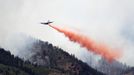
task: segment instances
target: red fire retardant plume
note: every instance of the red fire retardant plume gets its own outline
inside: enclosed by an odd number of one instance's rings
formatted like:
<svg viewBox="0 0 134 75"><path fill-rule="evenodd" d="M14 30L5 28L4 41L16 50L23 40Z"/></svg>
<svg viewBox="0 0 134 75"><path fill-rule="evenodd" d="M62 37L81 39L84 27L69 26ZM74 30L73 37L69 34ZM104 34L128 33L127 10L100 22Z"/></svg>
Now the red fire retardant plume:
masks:
<svg viewBox="0 0 134 75"><path fill-rule="evenodd" d="M90 51L96 54L99 54L100 55L104 58L110 62L114 60L119 58L121 55L122 54L118 51L117 50L113 50L107 46L106 45L97 43L89 37L86 36L75 32L68 29L58 27L53 25L48 25L53 28L59 32L63 33L65 36L69 38L69 40L77 43L81 45L82 47L86 47L88 51Z"/></svg>

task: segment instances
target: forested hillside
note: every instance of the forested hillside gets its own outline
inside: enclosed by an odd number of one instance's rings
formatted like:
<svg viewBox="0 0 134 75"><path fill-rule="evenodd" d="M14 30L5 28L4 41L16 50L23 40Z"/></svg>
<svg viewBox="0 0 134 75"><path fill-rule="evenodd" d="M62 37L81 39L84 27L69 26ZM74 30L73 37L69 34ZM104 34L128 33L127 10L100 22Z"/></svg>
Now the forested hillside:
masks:
<svg viewBox="0 0 134 75"><path fill-rule="evenodd" d="M32 49L37 51L29 60L25 60L25 61L22 59L13 55L8 51L6 51L2 48L0 48L0 75L103 75L103 74L94 69L90 67L85 63L84 63L73 56L68 54L68 53L63 51L62 49L52 46L52 44L48 44L47 42L39 41L38 41L33 45Z"/></svg>

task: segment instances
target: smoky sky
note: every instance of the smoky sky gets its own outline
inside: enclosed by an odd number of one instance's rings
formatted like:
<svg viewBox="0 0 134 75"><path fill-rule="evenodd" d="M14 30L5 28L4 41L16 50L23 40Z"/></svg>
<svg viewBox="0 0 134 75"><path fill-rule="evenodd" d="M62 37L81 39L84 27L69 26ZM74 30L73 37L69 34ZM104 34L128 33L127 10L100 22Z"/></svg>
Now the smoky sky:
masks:
<svg viewBox="0 0 134 75"><path fill-rule="evenodd" d="M15 54L20 53L15 48L20 44L19 46L20 48L21 44L20 42L19 44L17 38L14 38L10 39L15 34L23 33L42 40L47 41L54 44L55 45L62 48L70 53L75 54L76 56L84 61L88 61L87 57L89 57L91 53L86 51L85 48L81 48L78 44L70 42L70 41L61 34L56 31L48 26L46 26L40 25L40 22L50 20L54 21L53 25L56 25L71 28L79 32L91 37L96 41L105 43L112 47L121 49L122 50L124 54L122 58L119 61L126 63L129 65L134 65L133 57L134 49L133 44L134 46L134 41L133 36L134 38L134 33L133 29L134 29L133 23L134 9L133 0L120 0L122 1L116 0L30 0L0 0L0 42L1 46L10 50L11 48L11 52ZM14 43L10 41L14 39ZM93 57L97 59L98 56ZM22 38L23 37L18 37L18 38ZM24 42L23 45L24 47Z"/></svg>

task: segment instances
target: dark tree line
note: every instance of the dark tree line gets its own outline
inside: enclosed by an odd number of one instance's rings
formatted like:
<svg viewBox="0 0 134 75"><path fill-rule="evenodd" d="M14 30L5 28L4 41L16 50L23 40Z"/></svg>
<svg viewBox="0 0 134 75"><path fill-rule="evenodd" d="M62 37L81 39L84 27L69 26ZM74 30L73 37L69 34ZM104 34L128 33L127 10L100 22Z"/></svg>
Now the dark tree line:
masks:
<svg viewBox="0 0 134 75"><path fill-rule="evenodd" d="M62 49L52 45L47 42L44 42L39 40L35 42L34 42L31 48L31 52L32 51L36 53L29 59L25 61L22 59L16 56L12 55L9 51L5 51L4 49L0 48L0 74L3 73L3 75L49 75L68 75L104 75L103 73L99 72L96 70L92 68L85 63L80 60L77 59L74 55L70 55L70 54L66 52ZM2 68L1 67L1 66L5 66ZM5 69L4 71L3 69L4 67ZM10 74L13 73L15 74Z"/></svg>

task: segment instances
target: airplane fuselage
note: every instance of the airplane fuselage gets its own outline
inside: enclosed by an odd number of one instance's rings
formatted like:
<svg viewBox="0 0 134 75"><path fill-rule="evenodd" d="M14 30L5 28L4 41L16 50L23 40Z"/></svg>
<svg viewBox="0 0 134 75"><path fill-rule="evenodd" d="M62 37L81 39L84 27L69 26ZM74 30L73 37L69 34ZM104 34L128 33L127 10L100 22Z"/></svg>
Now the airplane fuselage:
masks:
<svg viewBox="0 0 134 75"><path fill-rule="evenodd" d="M47 22L45 23L46 22L40 24L49 25L50 23L54 23L52 22Z"/></svg>

